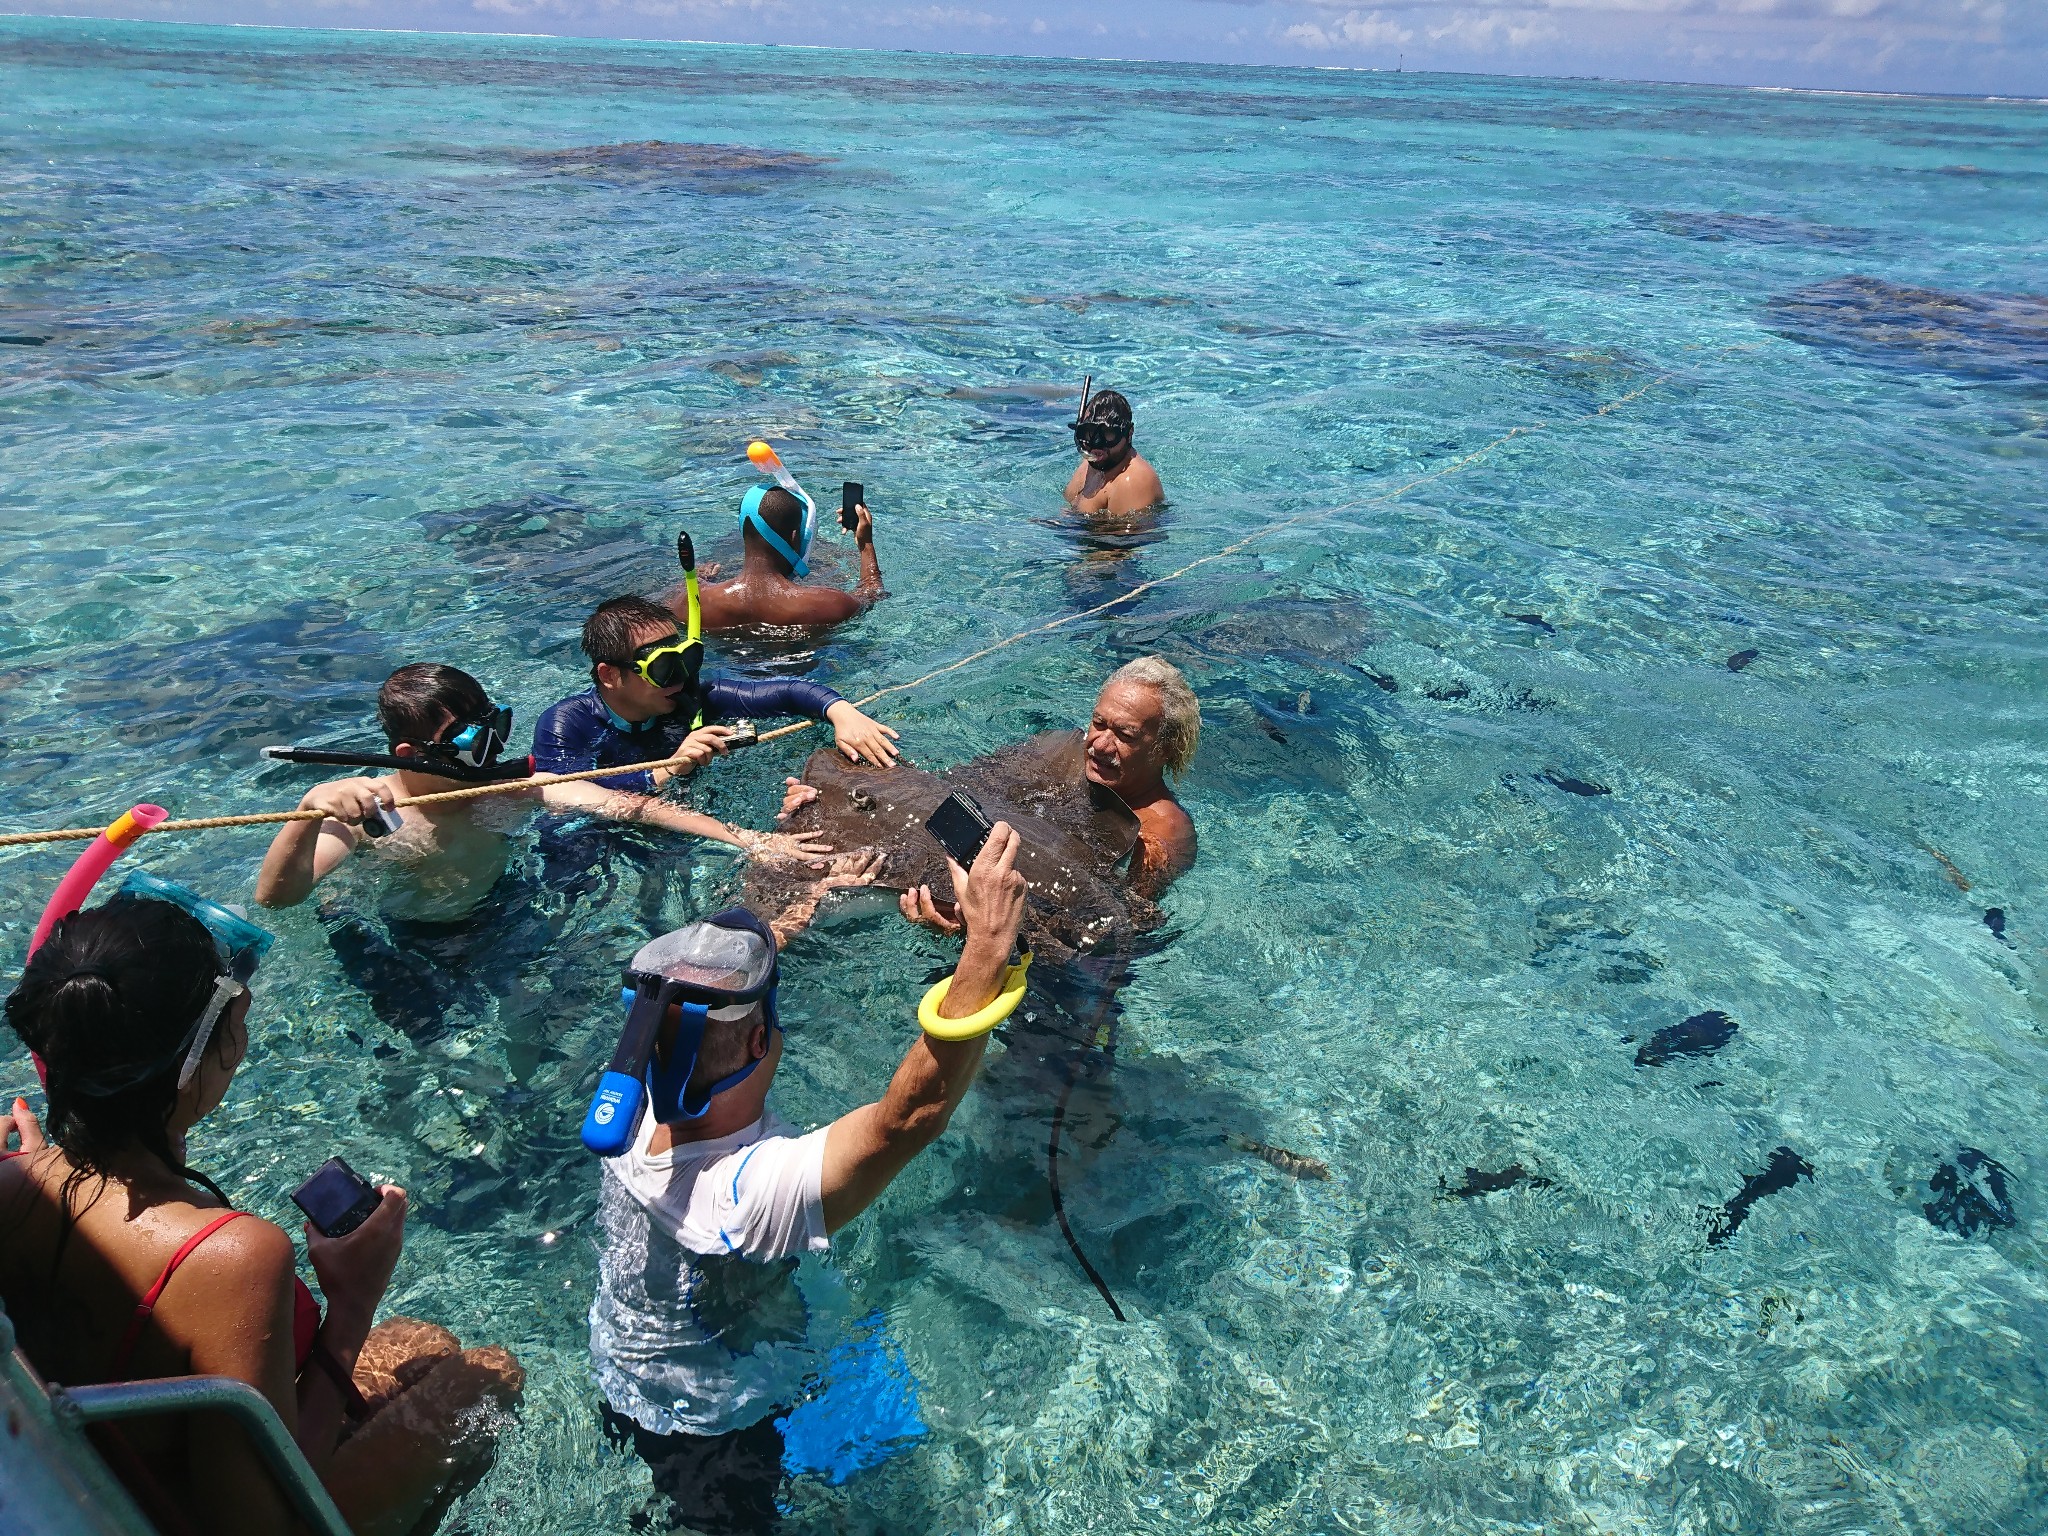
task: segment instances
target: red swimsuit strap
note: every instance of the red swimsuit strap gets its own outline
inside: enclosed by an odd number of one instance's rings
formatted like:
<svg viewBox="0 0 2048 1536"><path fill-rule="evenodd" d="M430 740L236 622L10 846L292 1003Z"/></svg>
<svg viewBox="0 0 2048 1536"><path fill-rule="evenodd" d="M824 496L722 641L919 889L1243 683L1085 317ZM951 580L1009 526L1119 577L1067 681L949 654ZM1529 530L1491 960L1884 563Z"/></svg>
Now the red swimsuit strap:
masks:
<svg viewBox="0 0 2048 1536"><path fill-rule="evenodd" d="M136 1308L114 1354L110 1379L119 1380L123 1378L140 1335L163 1291L179 1267L212 1234L245 1212L229 1211L220 1215L200 1229L177 1250Z"/></svg>

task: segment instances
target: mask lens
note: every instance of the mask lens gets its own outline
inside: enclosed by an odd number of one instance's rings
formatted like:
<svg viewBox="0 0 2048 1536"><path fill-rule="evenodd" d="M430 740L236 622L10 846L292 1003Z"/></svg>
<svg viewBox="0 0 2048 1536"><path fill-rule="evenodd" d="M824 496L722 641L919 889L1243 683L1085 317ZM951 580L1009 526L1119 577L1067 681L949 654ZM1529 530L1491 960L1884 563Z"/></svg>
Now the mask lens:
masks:
<svg viewBox="0 0 2048 1536"><path fill-rule="evenodd" d="M1072 429L1078 447L1085 451L1099 451L1111 447L1122 438L1121 430L1107 423L1090 421L1076 423Z"/></svg>
<svg viewBox="0 0 2048 1536"><path fill-rule="evenodd" d="M639 657L637 670L646 681L658 688L667 689L691 683L693 670L690 659L694 649L677 643L659 642L659 647Z"/></svg>

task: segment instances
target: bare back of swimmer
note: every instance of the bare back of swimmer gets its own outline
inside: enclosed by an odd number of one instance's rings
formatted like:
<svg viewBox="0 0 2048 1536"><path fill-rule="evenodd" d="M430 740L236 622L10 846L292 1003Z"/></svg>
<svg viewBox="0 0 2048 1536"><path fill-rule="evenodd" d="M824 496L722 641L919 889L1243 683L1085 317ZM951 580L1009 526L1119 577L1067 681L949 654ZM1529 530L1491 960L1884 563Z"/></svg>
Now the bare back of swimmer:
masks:
<svg viewBox="0 0 2048 1536"><path fill-rule="evenodd" d="M702 626L707 632L722 633L753 626L822 630L857 616L886 595L874 543L872 515L864 505L857 508L854 538L860 564L859 584L851 591L827 583L797 578L788 557L774 549L751 524L743 524L744 555L741 572L731 580L700 587ZM791 549L800 547L803 509L795 497L777 486L760 498L759 516ZM687 619L687 599L678 591L667 600L680 622Z"/></svg>

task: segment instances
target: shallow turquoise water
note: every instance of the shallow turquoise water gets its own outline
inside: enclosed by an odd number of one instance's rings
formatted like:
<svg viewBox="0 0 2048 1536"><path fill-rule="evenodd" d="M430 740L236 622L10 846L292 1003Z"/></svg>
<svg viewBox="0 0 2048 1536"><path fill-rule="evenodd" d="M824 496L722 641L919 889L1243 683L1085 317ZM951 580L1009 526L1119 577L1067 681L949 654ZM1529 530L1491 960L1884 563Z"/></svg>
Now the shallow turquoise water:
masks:
<svg viewBox="0 0 2048 1536"><path fill-rule="evenodd" d="M190 815L286 804L309 779L255 763L258 744L365 730L374 683L403 659L456 661L531 718L578 682L574 627L595 598L661 581L679 520L724 556L748 436L772 435L812 483L867 482L894 600L799 664L850 692L910 676L1287 518L1322 512L1240 555L893 702L919 760L944 765L1079 715L1108 667L1144 649L1180 660L1204 695L1205 745L1186 787L1204 859L1169 899L1173 935L1126 991L1113 1081L1063 1165L1069 1215L1132 1319L1114 1324L1060 1242L1042 1194L1046 1103L998 1075L811 1284L831 1329L880 1312L920 1381L928 1439L844 1487L792 1484L793 1530L2038 1532L2048 1521L2042 1006L2048 311L2015 295L2048 293L2048 113L2035 107L1544 82L0 21L0 670L0 825L84 824L147 797ZM305 908L280 919L258 1054L197 1156L267 1214L329 1153L406 1182L419 1204L394 1302L517 1349L533 1372L524 1418L450 1530L623 1531L646 1474L600 1447L582 1355L596 1171L573 1137L611 1028L613 974L648 930L718 904L738 885L732 862L627 837L529 847L538 900L494 998L424 1045L381 1024ZM818 1123L880 1089L937 949L856 908L793 949L783 1112ZM1174 502L1152 541L1091 552L1058 514L1072 390L1085 371L1128 392ZM1929 1175L1967 1146L2004 1164L2016 1221L1962 1238L1929 1223ZM142 862L223 896L247 891L265 840L240 832L149 846ZM803 739L724 767L700 803L762 825ZM1815 1170L1712 1245L1708 1219L1783 1145ZM1741 1026L1719 1054L1635 1065L1652 1033L1713 1009ZM10 855L9 965L65 855ZM1224 1143L1233 1131L1325 1160L1333 1179L1299 1183ZM1395 502L1361 503L1531 423L1554 424ZM1529 1174L1506 1192L1451 1200L1468 1170ZM562 154L655 139L718 152Z"/></svg>

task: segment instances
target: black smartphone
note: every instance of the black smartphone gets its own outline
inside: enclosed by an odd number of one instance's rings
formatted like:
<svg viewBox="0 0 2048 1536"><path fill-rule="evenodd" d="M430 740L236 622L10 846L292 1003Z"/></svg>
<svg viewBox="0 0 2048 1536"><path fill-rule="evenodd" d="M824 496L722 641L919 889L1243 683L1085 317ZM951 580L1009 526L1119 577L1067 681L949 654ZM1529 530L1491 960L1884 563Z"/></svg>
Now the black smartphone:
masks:
<svg viewBox="0 0 2048 1536"><path fill-rule="evenodd" d="M380 1192L357 1174L342 1158L336 1157L330 1159L293 1194L293 1199L314 1227L328 1237L340 1237L356 1230L380 1205L382 1197Z"/></svg>
<svg viewBox="0 0 2048 1536"><path fill-rule="evenodd" d="M926 828L947 852L963 869L971 867L992 831L992 824L982 806L965 792L955 791L942 802L927 820Z"/></svg>
<svg viewBox="0 0 2048 1536"><path fill-rule="evenodd" d="M855 531L857 524L856 508L864 503L864 486L858 482L842 482L842 504L839 516L842 528L849 532Z"/></svg>

